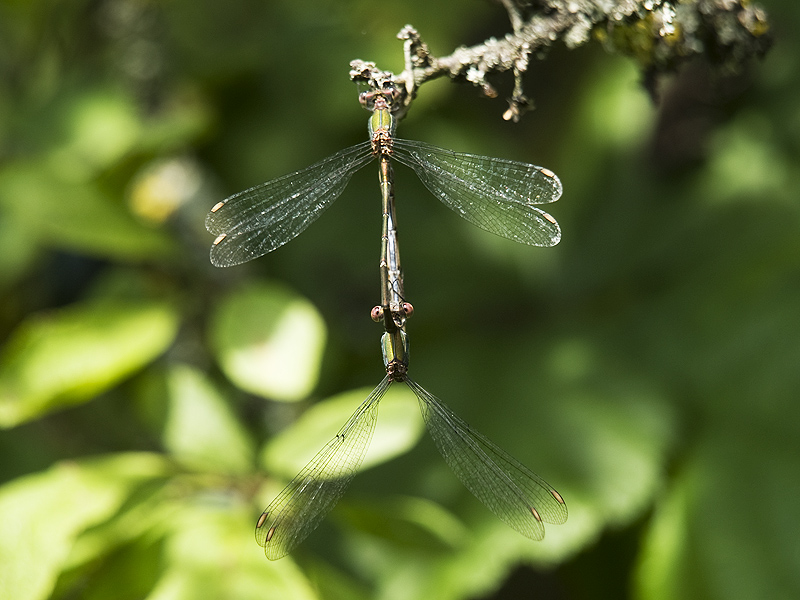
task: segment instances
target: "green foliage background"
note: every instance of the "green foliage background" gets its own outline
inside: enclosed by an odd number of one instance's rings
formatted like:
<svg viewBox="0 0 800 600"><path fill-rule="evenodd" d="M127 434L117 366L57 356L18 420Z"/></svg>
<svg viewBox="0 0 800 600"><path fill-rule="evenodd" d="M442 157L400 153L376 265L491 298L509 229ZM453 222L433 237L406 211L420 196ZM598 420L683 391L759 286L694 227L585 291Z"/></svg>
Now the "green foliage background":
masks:
<svg viewBox="0 0 800 600"><path fill-rule="evenodd" d="M800 83L799 8L792 0L765 1L778 43L765 60L737 77L713 76L698 62L664 85L661 107L651 105L631 60L606 55L597 43L570 52L560 46L530 71L526 84L538 107L516 126L502 121L503 101L482 99L474 88L438 81L424 86L399 134L454 149L533 162L558 172L566 192L552 210L565 232L560 246L546 250L517 246L473 228L436 203L412 175L398 168L398 214L408 297L417 309L409 325L415 379L557 487L569 503L570 520L534 544L502 525L460 486L424 435L414 403L401 393L387 399L368 463L336 510L295 554L272 564L251 539L256 517L289 477L331 437L382 376L378 328L367 316L378 298L379 200L371 168L356 176L340 200L296 241L251 264L221 271L208 264L207 208L231 193L304 166L365 137L366 116L347 77L348 61L358 57L401 71L400 27L411 22L438 55L507 31L506 15L492 2L389 2L120 0L0 3L0 583L0 599L403 598L796 598L800 592L800 446L796 429L800 416ZM506 96L512 82L497 81Z"/></svg>

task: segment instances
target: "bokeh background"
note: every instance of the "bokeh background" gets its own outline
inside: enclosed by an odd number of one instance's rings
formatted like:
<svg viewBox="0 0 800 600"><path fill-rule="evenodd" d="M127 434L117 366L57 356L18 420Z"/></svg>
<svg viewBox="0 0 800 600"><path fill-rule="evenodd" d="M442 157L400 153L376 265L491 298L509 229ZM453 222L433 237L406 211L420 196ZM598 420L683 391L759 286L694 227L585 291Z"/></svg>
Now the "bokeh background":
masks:
<svg viewBox="0 0 800 600"><path fill-rule="evenodd" d="M398 133L444 147L542 164L560 175L566 193L550 210L563 227L563 241L553 249L521 247L476 229L437 203L410 172L396 168L398 213L407 295L417 310L409 325L414 379L557 487L569 504L570 520L534 544L501 524L458 483L426 436L413 398L398 392L387 397L365 469L323 525L290 557L270 563L253 540L253 525L264 506L341 425L382 376L378 327L368 317L378 300L379 200L374 165L357 174L338 202L296 240L254 263L223 270L210 266L203 217L213 203L241 189L300 168L366 138L366 118L348 78L348 61L360 58L402 71L402 45L394 35L410 22L437 55L508 32L507 15L494 2L176 0L2 1L0 11L0 597L12 599L499 599L503 598L786 599L800 596L800 207L799 5L792 0L764 0L777 45L737 74L713 72L700 60L661 82L661 103L652 104L635 63L592 43L570 52L559 44L526 75L526 91L537 107L517 125L501 120L512 81L498 77L499 100L483 99L475 88L442 80L425 84Z"/></svg>

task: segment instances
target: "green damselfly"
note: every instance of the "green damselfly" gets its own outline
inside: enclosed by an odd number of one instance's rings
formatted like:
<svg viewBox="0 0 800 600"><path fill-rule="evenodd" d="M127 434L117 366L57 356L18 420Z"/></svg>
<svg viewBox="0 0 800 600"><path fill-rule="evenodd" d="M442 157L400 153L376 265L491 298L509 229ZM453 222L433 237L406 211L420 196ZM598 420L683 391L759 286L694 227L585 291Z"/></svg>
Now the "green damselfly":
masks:
<svg viewBox="0 0 800 600"><path fill-rule="evenodd" d="M273 560L283 557L308 536L342 496L361 465L375 429L379 403L391 385L404 383L416 394L426 426L438 450L464 485L505 523L532 540L544 538L544 523L562 524L567 518L566 502L554 488L461 419L444 404L408 376L409 352L406 323L414 308L405 300L395 217L391 155L398 157L397 147L404 147L401 161L416 169L428 187L446 204L485 229L523 242L546 246L556 244L560 233L554 219L519 197L519 187L499 186L500 181L508 182L512 171L532 178L527 194L536 191L538 201L554 201L561 192L561 185L553 173L530 165L453 153L417 143L394 141L394 155L391 143L394 126L390 111L391 91L383 90L362 95L362 101L375 109L370 120L371 153L362 157L361 144L322 162L327 172L336 171L336 183L325 188L338 194L354 170L374 155L380 156L380 181L383 215L381 254L381 304L372 309L372 318L385 326L381 342L386 375L331 441L299 473L263 512L255 528L256 541L265 549L266 556ZM269 243L262 243L263 221L254 213L247 218L261 234L236 231L231 242L223 232L211 252L218 262L236 264L272 250L299 233L309 222L293 227L291 236L273 235ZM457 191L489 195L492 200L477 207L464 200L454 200ZM302 170L275 187L285 189L289 182L308 181L312 174ZM457 160L470 162L456 175L447 175L444 166L453 166ZM264 197L263 188L253 188L246 203ZM504 175L489 177L489 167L506 169ZM294 187L298 198L308 196L313 191ZM328 161L345 156L337 170ZM534 222L530 231L523 229L524 218Z"/></svg>
<svg viewBox="0 0 800 600"><path fill-rule="evenodd" d="M211 262L218 267L233 266L259 257L274 250L296 237L324 212L341 193L354 173L378 156L385 162L392 158L413 169L424 184L443 204L482 229L521 243L544 247L556 245L562 236L556 219L534 205L555 202L562 194L562 185L557 176L548 169L520 162L456 152L419 142L394 137L396 123L391 111L394 87L382 90L361 93L360 102L373 113L369 121L370 140L347 148L304 169L242 191L216 204L207 215L205 223L208 231L217 236L211 248Z"/></svg>

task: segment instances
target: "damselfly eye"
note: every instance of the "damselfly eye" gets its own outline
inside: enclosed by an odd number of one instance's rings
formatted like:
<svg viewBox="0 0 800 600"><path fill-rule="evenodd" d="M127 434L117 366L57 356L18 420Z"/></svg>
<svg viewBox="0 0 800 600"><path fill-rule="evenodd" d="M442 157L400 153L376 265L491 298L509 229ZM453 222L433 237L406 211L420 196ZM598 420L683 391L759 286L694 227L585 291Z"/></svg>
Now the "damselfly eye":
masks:
<svg viewBox="0 0 800 600"><path fill-rule="evenodd" d="M373 102L373 95L371 91L364 91L359 94L359 101L365 109L371 110Z"/></svg>
<svg viewBox="0 0 800 600"><path fill-rule="evenodd" d="M383 319L383 306L375 306L371 311L370 315L373 321L378 322Z"/></svg>
<svg viewBox="0 0 800 600"><path fill-rule="evenodd" d="M413 315L414 309L413 305L410 303L406 302L402 304L403 313L404 313L406 317L410 317Z"/></svg>

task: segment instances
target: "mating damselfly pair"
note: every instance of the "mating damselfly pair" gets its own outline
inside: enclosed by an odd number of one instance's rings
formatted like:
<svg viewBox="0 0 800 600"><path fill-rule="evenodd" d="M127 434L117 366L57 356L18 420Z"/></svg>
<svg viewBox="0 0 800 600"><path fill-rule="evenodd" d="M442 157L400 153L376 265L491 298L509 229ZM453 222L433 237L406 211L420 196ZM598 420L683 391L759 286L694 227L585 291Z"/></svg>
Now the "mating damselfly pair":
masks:
<svg viewBox="0 0 800 600"><path fill-rule="evenodd" d="M555 489L484 436L473 430L444 404L408 376L409 349L405 325L413 310L404 295L394 205L392 158L414 170L428 189L444 204L480 228L518 242L539 246L553 246L560 240L560 229L554 218L534 205L557 201L563 190L554 172L529 164L450 151L420 142L394 138L396 124L391 105L397 93L392 84L360 94L361 103L372 112L369 122L370 141L349 147L305 169L240 192L215 205L205 220L208 231L217 235L211 250L211 262L218 266L233 266L261 256L288 242L310 225L341 193L354 173L376 157L379 161L383 220L381 246L381 304L372 310L372 318L383 323L382 351L386 375L332 440L309 463L263 512L256 525L256 538L270 560L284 556L311 533L340 498L359 469L374 432L380 400L393 383L405 383L416 395L429 433L443 457L465 486L505 523L534 541L544 538L544 522L559 524L567 521L566 503Z"/></svg>

